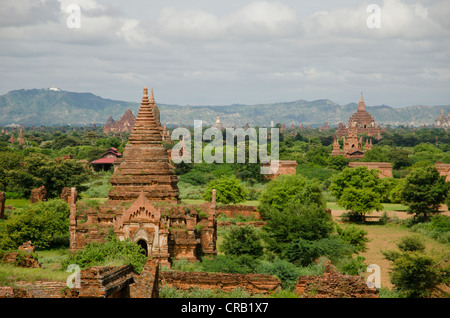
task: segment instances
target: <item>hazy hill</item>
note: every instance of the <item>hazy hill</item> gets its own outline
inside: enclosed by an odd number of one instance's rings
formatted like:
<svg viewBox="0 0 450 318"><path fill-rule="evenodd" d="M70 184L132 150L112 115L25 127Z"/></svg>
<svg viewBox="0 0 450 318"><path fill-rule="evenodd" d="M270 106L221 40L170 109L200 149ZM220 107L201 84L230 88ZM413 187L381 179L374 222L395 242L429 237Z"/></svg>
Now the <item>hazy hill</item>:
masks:
<svg viewBox="0 0 450 318"><path fill-rule="evenodd" d="M32 89L30 90L16 90L0 96L0 126L15 125L22 123L26 126L53 125L79 125L104 124L110 115L117 121L129 107L136 116L141 101L129 102L105 99L90 93L79 93L63 91L54 91L46 89ZM296 127L301 123L305 126L310 125L314 127L322 126L327 121L329 125L335 126L341 121L345 124L351 115L357 110L357 103L341 105L326 99L313 101L299 100L297 101L255 105L199 106L164 105L157 101L161 114L161 122L167 125L179 126L183 124L192 126L195 120L203 120L205 126L213 124L218 114L224 125L230 127L234 125L241 128L248 122L250 126L266 126L272 123L285 123L288 128L293 123ZM378 123L392 126L409 124L420 125L432 125L443 108L446 115L450 112L450 105L444 106L428 106L420 105L397 108L382 105L380 106L366 106L368 110Z"/></svg>
<svg viewBox="0 0 450 318"><path fill-rule="evenodd" d="M82 125L91 124L94 122L100 124L106 122L108 116L119 117L124 113L127 108L136 108L137 103L132 103L107 99L102 98L91 93L79 93L63 91L53 91L46 89L34 89L26 90L22 89L8 92L7 94L0 96L0 126L23 123L26 127L33 125L38 126L42 125L46 126L61 125Z"/></svg>

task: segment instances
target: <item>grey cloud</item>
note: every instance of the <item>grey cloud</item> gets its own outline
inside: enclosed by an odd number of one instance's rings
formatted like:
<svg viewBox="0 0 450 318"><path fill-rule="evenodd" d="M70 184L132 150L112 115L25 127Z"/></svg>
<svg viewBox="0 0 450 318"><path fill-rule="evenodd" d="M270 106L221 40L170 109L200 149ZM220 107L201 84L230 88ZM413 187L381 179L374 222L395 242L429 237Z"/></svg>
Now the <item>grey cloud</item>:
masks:
<svg viewBox="0 0 450 318"><path fill-rule="evenodd" d="M0 27L9 26L19 27L57 21L60 17L60 3L56 0L39 1L25 0L3 0L0 9Z"/></svg>
<svg viewBox="0 0 450 318"><path fill-rule="evenodd" d="M366 6L352 1L314 2L289 0L276 2L231 0L215 8L210 0L172 1L168 2L131 0L126 2L115 1L83 0L86 4L82 9L82 28L77 30L68 29L64 24L65 14L52 22L35 25L0 27L0 66L4 75L0 81L0 87L5 90L26 87L45 87L51 85L74 91L90 91L104 97L138 101L142 86L154 86L158 102L178 104L205 104L258 103L294 100L328 98L340 103L357 102L359 91L364 90L370 105L385 104L396 106L420 103L432 103L448 101L449 63L450 42L442 12L446 9L444 1L428 1L417 15L414 9L415 1L386 0L380 4L389 16L402 13L404 18L394 24L385 23L380 30L369 30L366 25ZM42 12L37 21L43 21L46 13ZM396 5L401 11L391 10Z"/></svg>

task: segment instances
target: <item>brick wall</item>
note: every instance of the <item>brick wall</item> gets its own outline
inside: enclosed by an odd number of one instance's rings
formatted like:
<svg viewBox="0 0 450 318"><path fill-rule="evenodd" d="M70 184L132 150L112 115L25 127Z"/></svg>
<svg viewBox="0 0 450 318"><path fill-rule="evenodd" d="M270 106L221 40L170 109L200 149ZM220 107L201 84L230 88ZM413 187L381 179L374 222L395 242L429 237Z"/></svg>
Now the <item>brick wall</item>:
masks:
<svg viewBox="0 0 450 318"><path fill-rule="evenodd" d="M362 276L343 275L336 272L331 264L328 264L325 268L325 272L323 276L300 276L295 288L295 292L300 295L301 298L379 298L378 291L376 288L369 288L364 280Z"/></svg>
<svg viewBox="0 0 450 318"><path fill-rule="evenodd" d="M392 165L391 163L383 162L350 162L348 167L351 167L366 166L369 170L374 169L376 169L380 171L379 176L380 178L389 177L393 177L392 172Z"/></svg>
<svg viewBox="0 0 450 318"><path fill-rule="evenodd" d="M218 216L223 215L230 218L233 218L239 215L240 215L246 218L252 218L257 220L261 220L262 218L259 212L258 211L256 206L236 205L228 205L224 206L216 207L216 215Z"/></svg>
<svg viewBox="0 0 450 318"><path fill-rule="evenodd" d="M160 285L167 285L182 290L188 290L194 286L206 289L218 289L227 292L229 292L239 287L246 290L252 294L267 294L275 291L281 288L281 281L274 276L261 274L237 274L215 273L193 272L165 271L160 273Z"/></svg>
<svg viewBox="0 0 450 318"><path fill-rule="evenodd" d="M445 176L447 182L450 182L450 164L446 164L438 162L435 166L436 168L439 172L441 176Z"/></svg>
<svg viewBox="0 0 450 318"><path fill-rule="evenodd" d="M6 199L5 198L5 194L4 192L0 192L0 218L1 220L4 216L5 207L5 203Z"/></svg>
<svg viewBox="0 0 450 318"><path fill-rule="evenodd" d="M0 298L61 298L63 294L63 290L66 286L66 282L38 281L30 282L22 281L14 282L14 286L6 286L0 287Z"/></svg>

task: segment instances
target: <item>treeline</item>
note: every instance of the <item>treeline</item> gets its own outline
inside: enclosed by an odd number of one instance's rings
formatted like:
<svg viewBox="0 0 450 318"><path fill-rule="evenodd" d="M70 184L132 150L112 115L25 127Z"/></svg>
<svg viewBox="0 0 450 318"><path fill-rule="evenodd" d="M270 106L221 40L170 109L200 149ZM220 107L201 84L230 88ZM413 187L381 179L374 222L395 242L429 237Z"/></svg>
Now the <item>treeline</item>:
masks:
<svg viewBox="0 0 450 318"><path fill-rule="evenodd" d="M99 158L108 148L114 147L122 151L127 139L127 135L117 135L113 136L104 134L97 129L78 127L68 129L63 127L44 127L35 130L28 128L23 132L24 144L19 144L18 139L18 128L13 131L7 127L8 134L0 134L0 191L6 192L7 196L12 198L29 197L31 190L42 185L46 187L49 198L58 197L63 187L76 187L81 191L85 190L83 186L90 178L91 174L88 163ZM71 156L72 160L64 160L64 156ZM10 142L11 135L14 135L15 142Z"/></svg>

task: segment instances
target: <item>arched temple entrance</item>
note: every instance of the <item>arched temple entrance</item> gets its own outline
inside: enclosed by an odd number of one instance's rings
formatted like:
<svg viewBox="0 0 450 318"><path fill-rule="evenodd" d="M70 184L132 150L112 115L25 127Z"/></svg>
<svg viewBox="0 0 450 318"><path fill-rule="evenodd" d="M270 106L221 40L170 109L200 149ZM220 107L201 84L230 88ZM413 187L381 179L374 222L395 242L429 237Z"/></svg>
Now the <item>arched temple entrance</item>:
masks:
<svg viewBox="0 0 450 318"><path fill-rule="evenodd" d="M136 242L142 249L141 253L142 252L147 258L148 256L148 245L146 241L141 239Z"/></svg>

